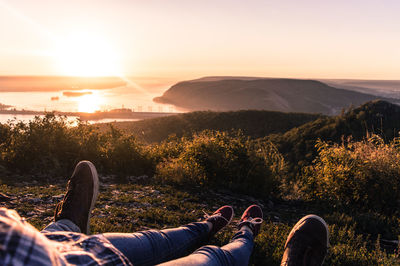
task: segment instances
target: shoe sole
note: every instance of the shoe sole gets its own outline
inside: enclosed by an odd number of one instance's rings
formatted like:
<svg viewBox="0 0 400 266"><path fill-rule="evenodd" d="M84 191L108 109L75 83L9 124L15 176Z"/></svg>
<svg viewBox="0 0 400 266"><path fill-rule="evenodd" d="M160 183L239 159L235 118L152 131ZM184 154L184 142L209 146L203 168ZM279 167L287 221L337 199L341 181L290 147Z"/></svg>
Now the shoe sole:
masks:
<svg viewBox="0 0 400 266"><path fill-rule="evenodd" d="M304 217L298 221L290 232L289 235L290 235L298 229L300 224L302 224L303 221L309 219L315 219L322 223L324 226L326 230L327 236L327 241L326 246L328 249L329 245L329 230L328 226L324 220L320 217L316 215L311 214ZM286 246L287 242L285 245Z"/></svg>
<svg viewBox="0 0 400 266"><path fill-rule="evenodd" d="M89 234L90 232L90 224L91 214L93 209L95 205L95 203L98 197L99 191L99 183L98 174L96 169L93 163L89 161L80 161L77 166L82 163L84 163L88 165L90 169L92 174L93 186L93 194L91 204L89 211L86 234Z"/></svg>

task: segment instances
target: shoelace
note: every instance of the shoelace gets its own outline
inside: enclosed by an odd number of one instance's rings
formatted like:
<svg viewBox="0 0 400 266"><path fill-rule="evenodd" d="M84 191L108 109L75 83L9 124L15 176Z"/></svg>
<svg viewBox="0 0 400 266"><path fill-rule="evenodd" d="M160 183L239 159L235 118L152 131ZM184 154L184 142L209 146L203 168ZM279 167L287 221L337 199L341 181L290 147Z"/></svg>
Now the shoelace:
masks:
<svg viewBox="0 0 400 266"><path fill-rule="evenodd" d="M248 218L245 220L239 223L241 224L238 225L245 223L249 223L253 225L257 225L262 223L263 221L263 219L258 217L256 218L248 217L250 218Z"/></svg>
<svg viewBox="0 0 400 266"><path fill-rule="evenodd" d="M229 220L224 217L223 217L221 213L215 213L211 215L207 214L204 210L202 210L204 214L204 217L206 220L212 217L214 217L219 216L227 222L229 223Z"/></svg>

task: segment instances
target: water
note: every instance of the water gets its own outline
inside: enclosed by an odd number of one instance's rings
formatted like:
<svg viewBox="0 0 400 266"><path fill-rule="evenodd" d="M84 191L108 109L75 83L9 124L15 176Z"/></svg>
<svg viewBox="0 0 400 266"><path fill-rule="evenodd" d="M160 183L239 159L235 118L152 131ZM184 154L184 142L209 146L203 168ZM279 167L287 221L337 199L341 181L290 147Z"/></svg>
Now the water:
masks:
<svg viewBox="0 0 400 266"><path fill-rule="evenodd" d="M0 82L0 103L10 105L17 110L50 111L73 112L82 112L107 111L120 108L127 108L137 112L181 112L171 105L165 105L153 102L152 98L162 95L163 92L169 88L171 84L145 85L138 86L134 85L121 86L107 89L85 90L76 90L76 87L72 90L38 91L29 91L29 85L24 85L25 91L13 91L10 89L2 87ZM23 121L28 121L33 119L34 115L18 115L0 114L0 122L3 123L15 117ZM95 122L126 121L138 120L136 119L100 119ZM83 94L78 96L76 92ZM71 117L74 121L77 117ZM73 92L73 96L68 92Z"/></svg>
<svg viewBox="0 0 400 266"><path fill-rule="evenodd" d="M145 112L149 111L156 112L176 112L175 108L170 105L166 105L155 103L151 100L155 97L161 95L161 93L140 92L132 87L116 87L118 88L99 90L86 90L83 92L89 92L89 94L77 97L72 97L62 94L66 91L44 92L0 92L0 103L10 105L19 110L50 111L57 110L55 111L72 112L85 111L85 105L93 106L94 110L89 111L94 111L98 110L105 111L118 108L127 108Z"/></svg>
<svg viewBox="0 0 400 266"><path fill-rule="evenodd" d="M30 121L34 120L35 116L36 115L18 115L0 114L0 123L14 122L18 122L23 121L21 122L27 123ZM141 119L111 119L107 118L105 119L91 120L87 121L89 124L100 123L118 122L129 121L138 121ZM71 123L72 126L77 124L78 120L78 117L74 116L68 116L66 120L67 120L67 122ZM39 115L39 117L44 117L43 115Z"/></svg>

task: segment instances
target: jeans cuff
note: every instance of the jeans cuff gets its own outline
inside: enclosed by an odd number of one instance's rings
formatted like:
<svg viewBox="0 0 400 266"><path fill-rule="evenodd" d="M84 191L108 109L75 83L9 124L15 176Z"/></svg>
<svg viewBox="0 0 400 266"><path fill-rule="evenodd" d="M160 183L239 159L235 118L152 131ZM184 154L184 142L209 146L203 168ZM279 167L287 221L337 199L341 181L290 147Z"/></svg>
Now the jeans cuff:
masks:
<svg viewBox="0 0 400 266"><path fill-rule="evenodd" d="M52 232L65 231L81 233L81 231L79 227L70 220L68 219L61 219L59 220L51 223L45 228L44 228L43 232Z"/></svg>

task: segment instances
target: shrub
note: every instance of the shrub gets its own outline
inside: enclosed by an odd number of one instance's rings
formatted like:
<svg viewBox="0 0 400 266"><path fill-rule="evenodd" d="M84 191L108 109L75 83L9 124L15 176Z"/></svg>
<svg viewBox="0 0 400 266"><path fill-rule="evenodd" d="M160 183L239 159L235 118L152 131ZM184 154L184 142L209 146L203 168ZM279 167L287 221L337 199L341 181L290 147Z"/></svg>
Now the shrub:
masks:
<svg viewBox="0 0 400 266"><path fill-rule="evenodd" d="M356 209L371 210L380 212L391 213L396 210L400 200L400 166L399 139L394 139L390 144L385 144L382 138L375 135L363 141L358 142L348 141L340 145L336 144L331 145L325 142L318 141L317 146L319 154L313 165L305 169L303 177L303 187L305 198L314 198L326 200L338 207L351 207Z"/></svg>
<svg viewBox="0 0 400 266"><path fill-rule="evenodd" d="M23 172L30 172L41 173L50 169L56 171L71 165L74 160L74 156L79 150L78 143L68 128L66 119L61 117L57 117L52 114L49 114L42 118L35 117L35 119L26 124L21 122L15 123L9 122L10 132L10 139L8 143L2 147L2 160L8 168L17 169Z"/></svg>
<svg viewBox="0 0 400 266"><path fill-rule="evenodd" d="M103 164L106 168L106 172L117 174L123 177L129 175L152 174L154 171L154 165L149 153L143 145L132 135L125 135L121 132L111 127L111 131L107 135L104 150Z"/></svg>
<svg viewBox="0 0 400 266"><path fill-rule="evenodd" d="M154 172L154 164L146 148L142 145L131 135L127 135L111 127L108 132L101 132L96 127L79 122L77 126L73 126L63 117L58 117L50 113L43 117L37 117L28 123L18 122L11 122L0 127L1 140L0 144L2 164L10 170L39 175L65 175L70 173L77 162L81 160L91 160L99 170L108 173L123 175L140 175Z"/></svg>
<svg viewBox="0 0 400 266"><path fill-rule="evenodd" d="M225 132L211 131L205 131L194 135L192 139L182 138L178 145L180 148L180 153L176 154L175 146L173 147L176 156L172 156L157 165L157 173L160 178L177 183L196 184L207 186L218 186L227 187L244 192L263 193L267 194L275 189L277 185L277 167L276 161L282 160L277 151L273 154L267 143L257 145L258 151L251 143L248 138L244 137L240 132L232 136Z"/></svg>

